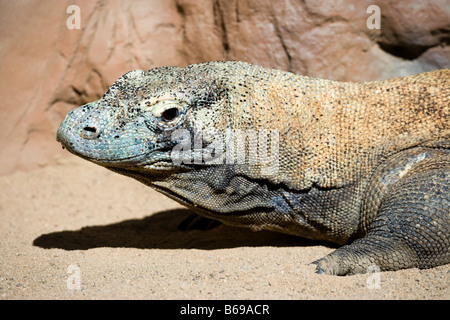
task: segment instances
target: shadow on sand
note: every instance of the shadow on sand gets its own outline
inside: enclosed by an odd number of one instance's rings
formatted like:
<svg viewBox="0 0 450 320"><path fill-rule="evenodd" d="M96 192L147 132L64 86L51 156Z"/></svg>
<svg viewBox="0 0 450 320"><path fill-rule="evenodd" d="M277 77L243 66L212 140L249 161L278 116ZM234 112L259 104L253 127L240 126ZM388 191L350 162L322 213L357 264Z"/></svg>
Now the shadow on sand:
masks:
<svg viewBox="0 0 450 320"><path fill-rule="evenodd" d="M205 230L184 230L178 227L185 221L189 221L192 212L186 209L177 209L160 212L141 219L133 219L107 225L90 226L84 227L78 230L60 231L41 235L32 242L34 246L48 249L53 248L68 250L85 250L100 247L121 247L151 249L201 249L206 250L241 247L276 246L282 247L291 246L310 246L319 244L318 242L268 231L254 232L246 228L238 228L221 224L211 229Z"/></svg>

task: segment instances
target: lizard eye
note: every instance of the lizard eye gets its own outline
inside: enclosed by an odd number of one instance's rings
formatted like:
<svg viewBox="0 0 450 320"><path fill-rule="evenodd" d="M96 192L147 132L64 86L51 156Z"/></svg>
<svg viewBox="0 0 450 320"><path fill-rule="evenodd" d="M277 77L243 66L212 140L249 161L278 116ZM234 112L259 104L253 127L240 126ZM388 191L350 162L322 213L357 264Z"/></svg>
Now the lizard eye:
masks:
<svg viewBox="0 0 450 320"><path fill-rule="evenodd" d="M174 120L175 118L179 116L180 112L178 108L174 107L173 107L166 110L161 113L161 117L164 121L169 122Z"/></svg>
<svg viewBox="0 0 450 320"><path fill-rule="evenodd" d="M184 118L184 114L183 111L186 106L184 102L172 100L164 100L160 101L149 107L155 118L159 121L159 125L165 128L172 128L176 126L181 123Z"/></svg>

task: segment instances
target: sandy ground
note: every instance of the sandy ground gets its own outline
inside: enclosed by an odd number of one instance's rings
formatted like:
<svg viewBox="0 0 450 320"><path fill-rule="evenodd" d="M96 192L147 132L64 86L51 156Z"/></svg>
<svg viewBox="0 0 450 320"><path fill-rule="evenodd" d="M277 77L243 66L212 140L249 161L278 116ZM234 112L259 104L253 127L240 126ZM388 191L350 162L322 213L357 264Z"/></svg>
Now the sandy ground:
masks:
<svg viewBox="0 0 450 320"><path fill-rule="evenodd" d="M0 299L450 299L450 265L427 270L417 269L342 277L319 275L309 263L334 250L330 245L270 232L253 232L249 230L221 225L211 230L180 231L177 227L191 213L175 202L129 178L118 175L74 157L61 159L59 165L25 173L20 172L0 178Z"/></svg>

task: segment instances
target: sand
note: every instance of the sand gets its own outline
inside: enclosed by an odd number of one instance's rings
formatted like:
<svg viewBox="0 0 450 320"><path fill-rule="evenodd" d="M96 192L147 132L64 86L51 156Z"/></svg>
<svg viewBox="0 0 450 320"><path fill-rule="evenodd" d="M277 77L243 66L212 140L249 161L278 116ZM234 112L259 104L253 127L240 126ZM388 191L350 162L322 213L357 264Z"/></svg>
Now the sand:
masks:
<svg viewBox="0 0 450 320"><path fill-rule="evenodd" d="M29 172L18 172L0 178L0 299L223 299L450 299L450 265L442 266L427 270L414 269L341 277L316 274L311 262L334 250L333 245L270 232L253 232L247 229L221 225L209 231L198 230L182 231L176 227L191 214L178 204L144 185L77 158L70 156L60 160L57 165Z"/></svg>

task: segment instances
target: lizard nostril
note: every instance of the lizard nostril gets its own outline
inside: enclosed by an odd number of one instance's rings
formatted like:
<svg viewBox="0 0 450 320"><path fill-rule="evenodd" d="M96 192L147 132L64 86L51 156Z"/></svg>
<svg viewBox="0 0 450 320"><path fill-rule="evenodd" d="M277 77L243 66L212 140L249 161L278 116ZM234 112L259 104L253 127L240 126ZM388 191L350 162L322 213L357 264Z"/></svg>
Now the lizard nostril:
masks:
<svg viewBox="0 0 450 320"><path fill-rule="evenodd" d="M87 126L82 129L80 134L83 138L88 139L94 139L99 138L100 134L99 130L95 127L91 126Z"/></svg>
<svg viewBox="0 0 450 320"><path fill-rule="evenodd" d="M94 133L96 132L96 128L94 127L84 127L83 130L86 131Z"/></svg>

